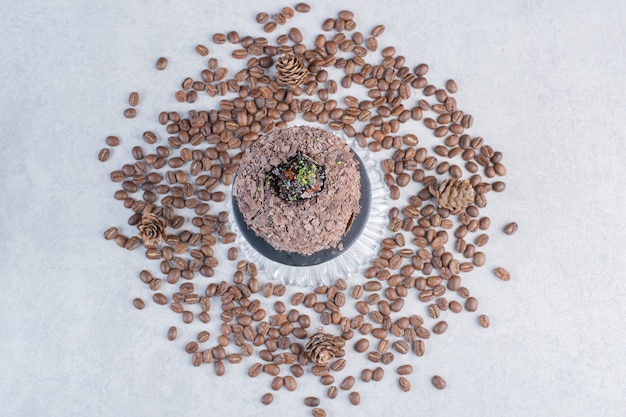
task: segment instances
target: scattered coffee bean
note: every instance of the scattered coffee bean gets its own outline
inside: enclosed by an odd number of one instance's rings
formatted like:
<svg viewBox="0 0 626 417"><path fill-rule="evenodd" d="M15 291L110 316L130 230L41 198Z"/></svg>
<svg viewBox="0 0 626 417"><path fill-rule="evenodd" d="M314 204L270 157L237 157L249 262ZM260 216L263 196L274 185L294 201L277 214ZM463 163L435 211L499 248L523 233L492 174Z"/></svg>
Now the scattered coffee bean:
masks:
<svg viewBox="0 0 626 417"><path fill-rule="evenodd" d="M478 300L474 297L468 297L465 304L465 309L468 311L473 312L477 310L478 306Z"/></svg>
<svg viewBox="0 0 626 417"><path fill-rule="evenodd" d="M477 266L482 266L485 264L486 258L485 254L482 252L475 252L475 253L472 260L473 264Z"/></svg>
<svg viewBox="0 0 626 417"><path fill-rule="evenodd" d="M361 400L360 393L354 391L349 394L349 400L352 405L359 405Z"/></svg>
<svg viewBox="0 0 626 417"><path fill-rule="evenodd" d="M133 304L136 309L141 310L145 307L145 304L143 300L139 298L136 298L133 300Z"/></svg>
<svg viewBox="0 0 626 417"><path fill-rule="evenodd" d="M354 385L356 380L355 379L353 376L349 376L345 378L340 385L340 388L343 390L350 390Z"/></svg>
<svg viewBox="0 0 626 417"><path fill-rule="evenodd" d="M268 23L270 19L270 15L268 13L264 12L261 12L257 14L256 19L257 23L262 24Z"/></svg>
<svg viewBox="0 0 626 417"><path fill-rule="evenodd" d="M168 331L167 338L168 336L168 340L172 341L176 340L177 336L177 329L175 326L171 326Z"/></svg>
<svg viewBox="0 0 626 417"><path fill-rule="evenodd" d="M119 145L120 141L119 137L110 135L106 137L105 141L108 146L115 147Z"/></svg>
<svg viewBox="0 0 626 417"><path fill-rule="evenodd" d="M509 281L510 279L510 274L505 268L501 267L496 267L494 270L495 275L500 279L504 281Z"/></svg>
<svg viewBox="0 0 626 417"><path fill-rule="evenodd" d="M301 13L307 13L310 11L311 7L306 3L299 3L295 5L295 10Z"/></svg>
<svg viewBox="0 0 626 417"><path fill-rule="evenodd" d="M436 334L442 334L447 330L448 326L447 322L445 321L439 321L433 328L433 332Z"/></svg>
<svg viewBox="0 0 626 417"><path fill-rule="evenodd" d="M272 21L271 22L267 22L263 27L264 32L269 33L273 32L277 27L277 23L276 23Z"/></svg>
<svg viewBox="0 0 626 417"><path fill-rule="evenodd" d="M99 161L104 162L106 162L109 158L110 154L110 150L108 148L104 148L102 149L101 149L98 155L98 157Z"/></svg>
<svg viewBox="0 0 626 417"><path fill-rule="evenodd" d="M437 389L442 390L445 388L446 388L446 382L441 376L437 375L436 375L432 377L432 383Z"/></svg>
<svg viewBox="0 0 626 417"><path fill-rule="evenodd" d="M209 50L206 46L199 44L195 47L196 54L197 53L202 56L208 56L209 52Z"/></svg>
<svg viewBox="0 0 626 417"><path fill-rule="evenodd" d="M168 62L168 59L164 57L161 57L157 59L156 64L156 68L159 70L165 70L167 66Z"/></svg>
<svg viewBox="0 0 626 417"><path fill-rule="evenodd" d="M226 43L227 39L226 35L222 33L215 33L212 37L213 42L216 44L222 44Z"/></svg>
<svg viewBox="0 0 626 417"><path fill-rule="evenodd" d="M118 229L115 227L111 227L105 231L104 234L104 238L107 240L111 240L116 238L118 234Z"/></svg>
<svg viewBox="0 0 626 417"><path fill-rule="evenodd" d="M131 107L134 107L138 105L139 103L139 94L136 92L131 92L128 99L128 102Z"/></svg>
<svg viewBox="0 0 626 417"><path fill-rule="evenodd" d="M297 388L297 382L293 376L292 376L289 375L284 377L284 384L285 388L289 391L295 391Z"/></svg>
<svg viewBox="0 0 626 417"><path fill-rule="evenodd" d="M312 416L315 417L326 417L326 412L324 409L316 407L312 409Z"/></svg>
<svg viewBox="0 0 626 417"><path fill-rule="evenodd" d="M371 31L371 36L376 37L381 36L382 34L385 30L385 26L383 25L376 25Z"/></svg>
<svg viewBox="0 0 626 417"><path fill-rule="evenodd" d="M157 278L146 272L139 277L154 291L153 300L158 304L167 304L189 324L196 318L194 303L203 310L196 315L201 322L210 323L211 300L218 296L221 307L217 347L201 351L198 344L210 341L210 333L204 330L185 346L194 366L212 362L216 375L225 375L225 362L236 364L258 351L261 361L248 368L250 378L265 372L272 376L272 390L295 390L311 359L303 349L314 317L303 313L312 308L324 326L337 328L340 344L336 358L327 365L309 367L328 388L327 397L336 398L335 373L347 367L351 350L348 342L359 332L364 336L352 343L355 350L381 366L360 372L363 382L380 381L395 354L423 356L430 332L418 315L395 318L415 289L420 300L428 303L429 316L437 320L448 309L459 314L461 303L444 299L445 292L452 291L464 298L466 311L477 311L477 301L461 283L463 274L485 264L485 254L476 249L485 245L489 237L483 232L471 243L471 233L489 230L491 219L480 215L489 191L504 192L505 182L484 179L507 174L501 154L486 144L483 138L464 132L473 126L473 117L457 107L455 80L447 80L444 90L428 82L428 64L418 65L412 72L392 44L381 49L382 63L367 62L367 54L378 49L378 38L386 30L383 25L374 26L369 35L357 31L353 12L344 10L325 20L315 42L317 59L303 45L308 44L300 28L281 29L275 42L264 37L240 36L236 30L212 35L214 44L238 44L230 53L235 59L247 59L247 66L237 71L221 66L216 57L210 58L199 79L186 77L175 97L180 103L194 103L203 91L210 97L220 97L219 109L190 110L187 115L163 111L158 119L167 136L146 131L143 138L151 146L167 138L156 150L132 147L133 162L111 173L111 179L121 185L114 198L135 212L127 222L132 226L140 225L147 209L168 222L168 235L159 247L146 247L146 258L161 259L160 271L166 279ZM383 165L390 199L400 203L404 192L409 192L406 204L394 208L388 227L396 235L385 239L377 257L365 270L366 283L354 285L351 292L358 315L345 314L347 282L343 279L308 293L300 292L291 296L289 309L284 302L274 300L275 316L263 309L259 298L283 297L287 290L284 285L260 284L256 267L240 258L238 248L228 247L226 259L238 264L231 281L210 283L200 294L193 276L211 277L219 273L218 244L231 245L236 237L228 229L228 217L210 211L230 196L216 187L231 185L242 153L259 135L296 120L297 116L341 130L371 152L390 151ZM463 178L463 165L471 175L468 179L475 192L475 200L458 214L439 205L434 195L438 181L434 174ZM309 74L304 84L287 89L274 86L270 72L278 56L289 52L304 57ZM307 13L311 6L300 2L293 8L284 6L277 14L259 13L255 18L267 34L278 29L298 12ZM398 135L402 122L423 121L443 142L432 151L422 146L416 135ZM145 243L135 235L127 238L111 227L103 235L125 249L133 250ZM400 389L410 391L411 364L397 367ZM131 93L125 117L135 117L140 95ZM305 399L314 416L326 415L315 396ZM193 228L186 229L186 219L174 211L185 208L194 209ZM349 94L353 84L367 88L366 100L359 100ZM440 320L431 328L434 334L445 333L448 323ZM339 386L343 391L352 389L356 380L348 375ZM158 289L163 282L180 286L170 294ZM337 101L332 97L342 86L349 97ZM447 244L467 259L462 262L445 249ZM493 271L503 281L511 278L504 268ZM333 79L329 67L345 72L341 79ZM348 395L352 404L360 403L360 395L356 391ZM504 227L507 234L515 233L518 224L512 223ZM110 150L104 147L97 158L107 161ZM196 45L197 54L209 56L206 46ZM112 136L106 140L108 146L117 146L120 140ZM270 392L261 397L264 404L272 403L273 397ZM481 314L479 324L487 328L490 319ZM166 69L167 59L159 58L157 69ZM177 330L171 327L167 338L175 341ZM377 339L376 349L369 352L371 336ZM138 308L145 308L142 300L132 302ZM204 140L210 144L205 150L198 149ZM455 243L447 241L454 230ZM451 161L460 156L464 165ZM421 184L413 193L412 182ZM287 366L292 375L281 374ZM414 88L419 97L410 97Z"/></svg>
<svg viewBox="0 0 626 417"><path fill-rule="evenodd" d="M266 393L262 396L261 401L264 405L268 405L272 403L274 398L272 393Z"/></svg>
<svg viewBox="0 0 626 417"><path fill-rule="evenodd" d="M399 367L397 372L398 372L399 375L408 375L412 373L413 372L413 368L412 366L407 364L408 365L403 365Z"/></svg>
<svg viewBox="0 0 626 417"><path fill-rule="evenodd" d="M462 305L458 302L456 300L449 302L449 309L455 313L460 313L462 310Z"/></svg>
<svg viewBox="0 0 626 417"><path fill-rule="evenodd" d="M479 316L479 322L480 326L484 328L488 328L490 324L490 320L488 316L484 314L483 314Z"/></svg>
<svg viewBox="0 0 626 417"><path fill-rule="evenodd" d="M304 401L305 405L311 407L317 407L320 403L320 402L319 398L310 396L312 397L306 397Z"/></svg>
<svg viewBox="0 0 626 417"><path fill-rule="evenodd" d="M457 85L457 84L454 80L450 79L451 80L446 81L445 85L448 92L452 93L456 93L458 88Z"/></svg>
<svg viewBox="0 0 626 417"><path fill-rule="evenodd" d="M510 235L514 234L517 230L518 228L518 224L514 222L510 222L512 223L508 223L503 229L505 234Z"/></svg>
<svg viewBox="0 0 626 417"><path fill-rule="evenodd" d="M402 391L407 392L411 390L411 385L408 379L402 376L403 377L400 377L398 381L399 385L402 390Z"/></svg>
<svg viewBox="0 0 626 417"><path fill-rule="evenodd" d="M132 118L136 117L137 113L136 109L132 108L127 108L123 113L126 118Z"/></svg>

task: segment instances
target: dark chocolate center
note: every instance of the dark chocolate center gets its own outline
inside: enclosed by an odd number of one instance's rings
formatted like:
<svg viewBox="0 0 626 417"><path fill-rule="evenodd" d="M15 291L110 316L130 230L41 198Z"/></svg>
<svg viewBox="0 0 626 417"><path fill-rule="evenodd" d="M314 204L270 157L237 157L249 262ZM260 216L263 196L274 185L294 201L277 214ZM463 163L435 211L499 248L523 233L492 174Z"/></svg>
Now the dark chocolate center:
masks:
<svg viewBox="0 0 626 417"><path fill-rule="evenodd" d="M317 163L299 151L295 155L286 162L275 166L266 174L266 183L275 190L278 195L286 201L292 202L301 201L315 197L323 191L326 178L325 170L324 166Z"/></svg>

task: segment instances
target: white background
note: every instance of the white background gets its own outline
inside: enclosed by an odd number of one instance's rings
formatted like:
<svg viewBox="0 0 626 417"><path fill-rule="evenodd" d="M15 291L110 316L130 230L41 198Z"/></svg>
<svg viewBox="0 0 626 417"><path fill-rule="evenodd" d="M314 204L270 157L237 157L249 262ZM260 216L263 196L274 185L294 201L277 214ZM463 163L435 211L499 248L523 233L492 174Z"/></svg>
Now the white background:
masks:
<svg viewBox="0 0 626 417"><path fill-rule="evenodd" d="M332 415L517 416L623 416L626 412L625 259L624 172L626 116L626 8L621 0L437 1L410 2L315 2L312 12L292 20L309 37L319 32L322 20L344 8L354 9L359 29L367 33L377 22L387 26L380 45L395 45L411 67L425 61L430 65L429 81L439 85L452 76L460 84L456 100L476 118L473 131L505 155L507 191L490 197L486 212L493 220L487 265L466 278L467 285L480 300L480 311L449 317L449 332L427 341L427 356L396 359L381 383L357 384L363 399L359 409L349 405L346 393L321 405ZM227 375L218 379L210 366L194 368L183 348L191 332L173 343L166 340L167 327L183 324L169 309L149 303L143 312L132 308L133 297L151 297L136 275L143 268L159 271L138 252L127 252L102 238L102 232L111 225L123 227L130 213L111 197L115 189L107 173L130 160L129 147L141 143L141 131L158 128L155 117L160 110L181 108L170 98L184 77L197 74L205 61L192 50L200 42L217 51L210 34L236 28L242 33L262 34L253 17L260 11L276 12L286 5L280 2L150 1L37 0L28 2L3 2L0 20L0 128L0 416L212 416L311 415L302 402L306 395L324 396L325 389L311 377L302 378L297 392L279 391L272 406L262 406L258 398L270 389L268 375L252 380L245 375L248 364L228 367ZM398 390L394 366L410 359L415 366L410 393ZM108 134L118 134L123 142L106 165L95 158ZM140 118L130 121L121 117L129 91L141 91ZM509 283L497 280L490 270L501 264L513 273ZM448 380L447 390L437 392L428 381L437 372ZM520 223L520 231L510 238L499 231L508 220ZM159 74L153 67L157 56L170 57L168 71ZM485 331L476 322L478 313L489 313L493 325ZM358 358L350 362L354 369L372 365Z"/></svg>

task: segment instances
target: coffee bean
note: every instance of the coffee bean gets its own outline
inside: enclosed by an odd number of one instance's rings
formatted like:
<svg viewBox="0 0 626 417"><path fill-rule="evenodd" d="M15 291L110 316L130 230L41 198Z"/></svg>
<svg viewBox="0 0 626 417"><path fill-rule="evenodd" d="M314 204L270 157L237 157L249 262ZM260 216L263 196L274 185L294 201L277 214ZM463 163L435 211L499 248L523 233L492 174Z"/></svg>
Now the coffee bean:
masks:
<svg viewBox="0 0 626 417"><path fill-rule="evenodd" d="M402 391L406 392L410 391L411 387L411 385L408 379L402 376L402 377L399 378L398 382L400 387Z"/></svg>
<svg viewBox="0 0 626 417"><path fill-rule="evenodd" d="M104 233L104 238L107 240L111 240L116 238L118 234L118 229L115 227L109 227Z"/></svg>
<svg viewBox="0 0 626 417"><path fill-rule="evenodd" d="M196 54L197 53L202 56L208 56L209 52L209 50L206 46L199 44L195 47Z"/></svg>
<svg viewBox="0 0 626 417"><path fill-rule="evenodd" d="M496 163L494 166L495 173L500 176L505 176L507 171L506 172L506 167L501 163Z"/></svg>
<svg viewBox="0 0 626 417"><path fill-rule="evenodd" d="M440 390L444 390L442 389L446 388L446 381L440 376L438 375L434 375L436 376L433 376L431 381L433 385L436 388Z"/></svg>
<svg viewBox="0 0 626 417"><path fill-rule="evenodd" d="M486 245L489 239L489 236L486 234L482 234L478 236L477 235L475 242L476 245L480 247Z"/></svg>
<svg viewBox="0 0 626 417"><path fill-rule="evenodd" d="M210 336L210 333L207 331L202 331L198 333L197 338L198 342L203 343L209 340Z"/></svg>
<svg viewBox="0 0 626 417"><path fill-rule="evenodd" d="M372 37L377 37L381 35L385 30L385 26L381 24L380 24L378 25L377 25L372 29L370 34L371 34Z"/></svg>
<svg viewBox="0 0 626 417"><path fill-rule="evenodd" d="M264 12L261 12L256 15L256 19L257 23L261 24L265 24L266 23L270 20L270 16L268 13Z"/></svg>
<svg viewBox="0 0 626 417"><path fill-rule="evenodd" d="M247 56L248 58L248 51L244 49L236 49L231 54L233 58L238 59L245 59Z"/></svg>
<svg viewBox="0 0 626 417"><path fill-rule="evenodd" d="M474 297L468 297L465 304L465 309L468 311L473 312L477 310L478 306L478 300Z"/></svg>
<svg viewBox="0 0 626 417"><path fill-rule="evenodd" d="M419 64L415 69L415 74L421 77L423 77L428 72L429 68L430 67L426 64Z"/></svg>
<svg viewBox="0 0 626 417"><path fill-rule="evenodd" d="M311 6L306 3L299 3L295 5L295 10L301 13L307 13L310 11L311 7Z"/></svg>
<svg viewBox="0 0 626 417"><path fill-rule="evenodd" d="M253 378L257 377L258 376L263 372L264 368L262 364L260 363L254 363L248 370L248 375Z"/></svg>
<svg viewBox="0 0 626 417"><path fill-rule="evenodd" d="M340 388L343 390L350 390L354 385L356 381L354 377L353 376L349 376L345 378L344 379L340 385Z"/></svg>
<svg viewBox="0 0 626 417"><path fill-rule="evenodd" d="M478 266L482 266L485 264L486 258L484 253L482 252L476 252L473 256L472 262L473 260L474 265Z"/></svg>
<svg viewBox="0 0 626 417"><path fill-rule="evenodd" d="M492 187L493 191L497 192L501 192L505 190L506 186L505 182L497 181L492 183Z"/></svg>
<svg viewBox="0 0 626 417"><path fill-rule="evenodd" d="M114 147L119 145L120 141L119 137L110 135L106 137L105 141L108 146Z"/></svg>
<svg viewBox="0 0 626 417"><path fill-rule="evenodd" d="M233 261L237 259L238 255L238 249L235 247L230 247L227 255L228 260Z"/></svg>
<svg viewBox="0 0 626 417"><path fill-rule="evenodd" d="M413 342L413 345L414 353L419 357L423 356L425 352L425 345L423 341L421 340L417 340Z"/></svg>
<svg viewBox="0 0 626 417"><path fill-rule="evenodd" d="M484 328L488 328L490 324L490 320L488 316L484 314L483 314L479 316L479 322L480 326Z"/></svg>
<svg viewBox="0 0 626 417"><path fill-rule="evenodd" d="M312 416L315 417L326 417L326 412L324 409L316 407L312 409Z"/></svg>
<svg viewBox="0 0 626 417"><path fill-rule="evenodd" d="M173 341L177 338L177 329L175 326L171 326L168 331L168 332L167 336L168 340Z"/></svg>
<svg viewBox="0 0 626 417"><path fill-rule="evenodd" d="M131 107L134 107L138 105L139 101L139 94L136 92L131 92L128 99L128 102Z"/></svg>
<svg viewBox="0 0 626 417"><path fill-rule="evenodd" d="M301 32L298 28L291 28L289 31L289 39L290 39L295 43L301 43L303 40L303 36Z"/></svg>
<svg viewBox="0 0 626 417"><path fill-rule="evenodd" d="M107 148L102 148L99 153L98 156L99 161L104 162L106 162L109 158L110 154L110 150Z"/></svg>
<svg viewBox="0 0 626 417"><path fill-rule="evenodd" d="M500 279L504 281L509 281L510 279L510 274L505 268L501 267L496 267L494 270L495 275Z"/></svg>
<svg viewBox="0 0 626 417"><path fill-rule="evenodd" d="M304 403L306 406L313 407L317 407L320 403L320 401L318 397L309 396L311 397L305 397Z"/></svg>
<svg viewBox="0 0 626 417"><path fill-rule="evenodd" d="M188 342L185 347L185 351L190 354L193 353L197 352L199 347L197 342L194 341Z"/></svg>
<svg viewBox="0 0 626 417"><path fill-rule="evenodd" d="M391 46L385 48L381 51L381 55L384 57L392 57L394 54L395 56L396 51L395 47Z"/></svg>
<svg viewBox="0 0 626 417"><path fill-rule="evenodd" d="M460 303L454 300L449 303L449 309L455 313L459 313L462 311L462 307Z"/></svg>
<svg viewBox="0 0 626 417"><path fill-rule="evenodd" d="M183 322L187 324L191 323L193 320L194 316L192 312L188 311L183 311Z"/></svg>
<svg viewBox="0 0 626 417"><path fill-rule="evenodd" d="M136 117L137 113L136 109L132 108L127 108L123 113L125 117L130 119Z"/></svg>
<svg viewBox="0 0 626 417"><path fill-rule="evenodd" d="M297 388L297 382L293 376L292 376L289 375L284 377L284 384L285 388L289 391L295 391Z"/></svg>
<svg viewBox="0 0 626 417"><path fill-rule="evenodd" d="M158 141L157 135L150 131L147 131L143 133L143 138L145 142L150 144L154 144Z"/></svg>
<svg viewBox="0 0 626 417"><path fill-rule="evenodd" d="M361 400L360 394L358 392L354 391L349 394L349 400L352 405L359 405Z"/></svg>
<svg viewBox="0 0 626 417"><path fill-rule="evenodd" d="M269 33L273 32L277 27L277 23L273 22L267 22L263 27L264 32Z"/></svg>
<svg viewBox="0 0 626 417"><path fill-rule="evenodd" d="M408 375L412 373L413 372L413 368L412 366L407 364L408 365L403 365L399 367L397 371L399 375Z"/></svg>
<svg viewBox="0 0 626 417"><path fill-rule="evenodd" d="M339 392L337 387L333 385L334 386L330 386L327 391L327 397L331 399L333 399L337 397L338 393Z"/></svg>
<svg viewBox="0 0 626 417"><path fill-rule="evenodd" d="M153 296L153 301L158 304L161 305L166 305L168 301L168 300L167 296L161 293L155 293Z"/></svg>
<svg viewBox="0 0 626 417"><path fill-rule="evenodd" d="M222 44L226 43L227 39L226 35L222 33L215 33L212 37L213 42L217 44Z"/></svg>
<svg viewBox="0 0 626 417"><path fill-rule="evenodd" d="M157 59L156 64L156 68L159 70L165 70L167 66L168 62L168 59L164 57L161 57Z"/></svg>
<svg viewBox="0 0 626 417"><path fill-rule="evenodd" d="M518 224L514 222L511 222L506 225L503 230L505 234L510 235L514 234L517 230L518 228Z"/></svg>
<svg viewBox="0 0 626 417"><path fill-rule="evenodd" d="M135 298L133 301L133 306L139 310L142 310L145 306L145 304L143 300L139 298Z"/></svg>
<svg viewBox="0 0 626 417"><path fill-rule="evenodd" d="M454 80L451 79L447 81L445 85L448 92L452 93L456 93L458 89L457 84Z"/></svg>
<svg viewBox="0 0 626 417"><path fill-rule="evenodd" d="M262 396L261 401L264 405L268 405L272 403L273 401L273 394L269 393L266 393Z"/></svg>
<svg viewBox="0 0 626 417"><path fill-rule="evenodd" d="M433 332L436 334L442 334L447 330L448 326L447 322L445 321L439 321L433 328Z"/></svg>
<svg viewBox="0 0 626 417"><path fill-rule="evenodd" d="M406 173L402 172L397 178L396 181L397 185L401 187L404 187L408 185L411 179L410 175Z"/></svg>

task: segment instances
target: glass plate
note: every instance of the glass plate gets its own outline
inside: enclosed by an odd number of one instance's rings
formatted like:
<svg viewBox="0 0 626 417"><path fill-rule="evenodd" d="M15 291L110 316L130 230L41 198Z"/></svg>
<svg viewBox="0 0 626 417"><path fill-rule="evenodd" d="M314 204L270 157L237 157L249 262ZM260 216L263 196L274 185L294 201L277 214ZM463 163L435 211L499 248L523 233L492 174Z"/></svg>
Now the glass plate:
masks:
<svg viewBox="0 0 626 417"><path fill-rule="evenodd" d="M351 246L340 255L328 261L316 265L304 266L293 266L280 263L266 257L253 248L241 232L233 216L230 216L229 227L237 235L236 243L248 260L257 264L259 270L264 273L259 275L260 280L274 281L278 280L286 284L305 286L331 285L338 278L349 279L350 274L355 273L360 266L368 264L375 256L386 227L389 204L387 197L388 193L383 181L383 176L378 163L367 149L358 147L353 138L348 138L344 135L331 132L346 141L361 160L369 178L371 189L371 199L369 215L362 233ZM228 198L229 212L233 213L232 199Z"/></svg>

